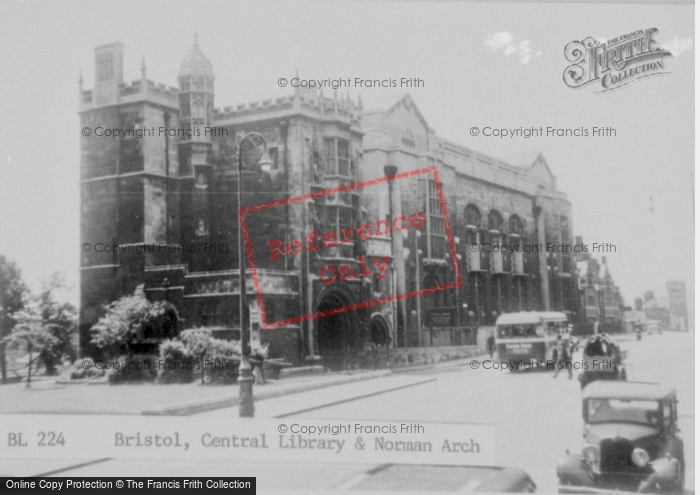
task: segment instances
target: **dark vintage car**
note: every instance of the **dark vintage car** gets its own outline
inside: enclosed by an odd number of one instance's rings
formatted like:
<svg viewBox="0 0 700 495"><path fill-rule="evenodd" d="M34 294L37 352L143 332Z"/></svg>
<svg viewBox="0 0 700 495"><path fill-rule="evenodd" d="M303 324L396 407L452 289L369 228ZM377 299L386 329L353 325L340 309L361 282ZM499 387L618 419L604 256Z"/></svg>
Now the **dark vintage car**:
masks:
<svg viewBox="0 0 700 495"><path fill-rule="evenodd" d="M528 474L518 469L498 467L446 465L406 464L385 464L369 470L346 483L339 489L355 491L370 491L378 493L391 492L417 492L424 493L441 491L445 492L508 493L534 493L537 487Z"/></svg>
<svg viewBox="0 0 700 495"><path fill-rule="evenodd" d="M600 333L588 339L583 348L583 371L578 377L582 389L592 382L598 380L627 380L626 371L624 365L625 351L623 351L614 339L605 333Z"/></svg>
<svg viewBox="0 0 700 495"><path fill-rule="evenodd" d="M683 441L678 435L676 390L671 387L653 383L613 381L598 381L589 385L583 392L584 447L581 455L567 455L558 462L557 469L561 493L590 493L591 488L620 491L655 493L682 493L685 471Z"/></svg>

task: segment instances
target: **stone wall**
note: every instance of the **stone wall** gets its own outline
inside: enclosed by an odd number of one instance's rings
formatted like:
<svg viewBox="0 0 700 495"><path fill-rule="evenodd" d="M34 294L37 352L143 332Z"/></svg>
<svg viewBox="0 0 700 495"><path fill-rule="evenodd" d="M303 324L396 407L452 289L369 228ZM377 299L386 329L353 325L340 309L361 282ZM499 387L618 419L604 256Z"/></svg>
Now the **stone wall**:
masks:
<svg viewBox="0 0 700 495"><path fill-rule="evenodd" d="M405 348L399 347L390 349L390 357L391 367L398 367L422 364L433 364L439 362L466 358L483 355L487 353L487 339L491 332L495 332L495 327L489 326L482 326L477 329L476 341L476 345L468 345L421 347L411 347Z"/></svg>
<svg viewBox="0 0 700 495"><path fill-rule="evenodd" d="M390 351L390 366L393 368L421 364L431 364L451 360L468 358L474 356L482 355L485 351L478 346L447 346L443 347L424 347L392 348Z"/></svg>

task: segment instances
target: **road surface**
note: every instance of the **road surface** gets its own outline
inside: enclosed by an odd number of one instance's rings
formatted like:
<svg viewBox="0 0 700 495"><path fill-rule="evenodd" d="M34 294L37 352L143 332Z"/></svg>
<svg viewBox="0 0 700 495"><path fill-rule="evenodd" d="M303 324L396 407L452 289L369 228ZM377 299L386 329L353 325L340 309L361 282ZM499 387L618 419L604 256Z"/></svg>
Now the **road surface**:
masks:
<svg viewBox="0 0 700 495"><path fill-rule="evenodd" d="M493 424L496 428L496 465L524 469L533 479L541 492L556 492L556 461L567 451L580 452L582 440L581 391L577 379L568 379L565 371L555 379L552 372L511 372L492 369L482 359L478 368L463 366L440 367L396 373L389 377L261 401L256 404L256 417L332 420L367 420L444 423ZM151 462L129 459L112 459L72 468L70 463L56 464L55 476L257 476L258 490L320 490L337 486L370 466L352 464L288 462L267 463L240 461L232 465L230 461L204 460L156 460ZM617 338L627 355L628 380L662 382L674 385L678 392L681 435L685 441L686 473L686 490L694 490L694 334L667 332L662 335L645 335L641 342L630 335ZM213 411L192 417L193 421L223 421L238 414L235 408ZM50 473L49 463L28 472L26 465L17 464L18 475ZM581 360L580 354L575 354L574 362Z"/></svg>

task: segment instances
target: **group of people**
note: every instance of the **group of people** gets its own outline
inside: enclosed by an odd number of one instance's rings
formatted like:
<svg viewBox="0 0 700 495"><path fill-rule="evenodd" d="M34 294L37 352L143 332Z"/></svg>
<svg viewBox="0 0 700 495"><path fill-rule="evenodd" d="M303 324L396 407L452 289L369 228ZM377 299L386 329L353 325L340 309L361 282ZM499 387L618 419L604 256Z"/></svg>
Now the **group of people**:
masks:
<svg viewBox="0 0 700 495"><path fill-rule="evenodd" d="M573 343L570 338L563 339L561 334L558 334L557 337L554 351L553 360L556 363L553 378L557 378L560 369L565 368L568 372L568 378L573 379L572 353L573 355Z"/></svg>

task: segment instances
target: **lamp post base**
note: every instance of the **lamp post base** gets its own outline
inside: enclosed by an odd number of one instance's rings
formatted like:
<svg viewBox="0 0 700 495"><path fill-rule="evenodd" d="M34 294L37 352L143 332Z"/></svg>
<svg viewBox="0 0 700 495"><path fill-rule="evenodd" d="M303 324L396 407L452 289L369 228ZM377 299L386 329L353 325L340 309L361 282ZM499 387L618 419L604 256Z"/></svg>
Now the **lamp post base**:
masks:
<svg viewBox="0 0 700 495"><path fill-rule="evenodd" d="M317 365L321 364L322 359L321 356L317 355L308 355L304 358L307 366Z"/></svg>
<svg viewBox="0 0 700 495"><path fill-rule="evenodd" d="M247 360L242 361L239 370L238 384L239 386L239 417L254 417L255 407L254 408L253 385L254 378L252 372L252 368Z"/></svg>

